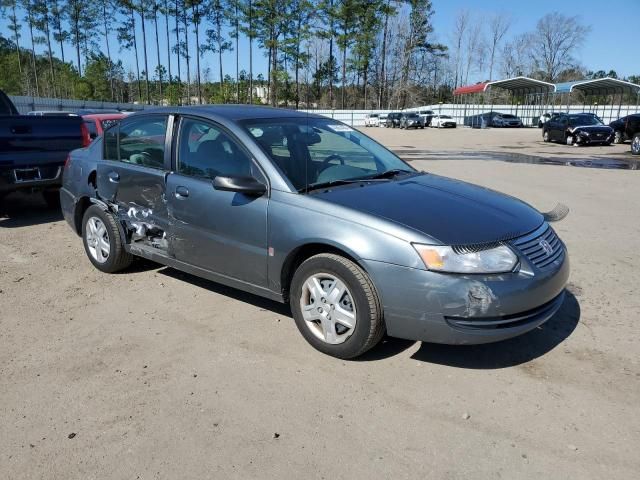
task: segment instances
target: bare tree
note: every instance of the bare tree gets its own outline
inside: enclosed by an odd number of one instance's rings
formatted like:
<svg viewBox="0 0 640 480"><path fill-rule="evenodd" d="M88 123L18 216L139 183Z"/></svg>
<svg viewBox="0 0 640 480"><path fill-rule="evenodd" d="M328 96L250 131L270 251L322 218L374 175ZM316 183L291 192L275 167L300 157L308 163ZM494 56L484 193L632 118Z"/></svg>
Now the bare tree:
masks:
<svg viewBox="0 0 640 480"><path fill-rule="evenodd" d="M490 52L489 69L489 75L488 79L492 81L496 55L499 45L509 29L512 23L512 19L510 15L502 13L499 13L492 16L488 21L489 35L489 48Z"/></svg>
<svg viewBox="0 0 640 480"><path fill-rule="evenodd" d="M455 48L454 49L455 73L454 88L457 88L461 80L462 74L461 70L462 66L462 47L470 19L470 14L468 10L459 10L455 19L453 32Z"/></svg>
<svg viewBox="0 0 640 480"><path fill-rule="evenodd" d="M485 45L483 44L482 33L482 22L475 22L471 27L467 29L465 44L465 62L466 68L464 74L464 83L468 84L471 71L473 66L478 66L479 70L482 70L483 65ZM459 77L462 78L462 72Z"/></svg>
<svg viewBox="0 0 640 480"><path fill-rule="evenodd" d="M530 73L530 62L529 47L531 34L522 34L517 36L512 40L504 45L502 52L501 72L505 77L510 77L526 75Z"/></svg>
<svg viewBox="0 0 640 480"><path fill-rule="evenodd" d="M544 79L548 81L555 81L559 73L563 70L573 66L575 62L574 52L581 47L591 28L582 24L577 16L565 16L558 12L547 14L537 22L537 28L531 43L531 55L535 68L543 73Z"/></svg>

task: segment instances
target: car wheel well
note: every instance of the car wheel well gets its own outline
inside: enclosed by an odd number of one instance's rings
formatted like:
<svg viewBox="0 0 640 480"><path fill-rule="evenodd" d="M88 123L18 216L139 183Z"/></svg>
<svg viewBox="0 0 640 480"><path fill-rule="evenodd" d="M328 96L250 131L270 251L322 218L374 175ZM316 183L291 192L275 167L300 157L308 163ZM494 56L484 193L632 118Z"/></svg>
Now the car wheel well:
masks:
<svg viewBox="0 0 640 480"><path fill-rule="evenodd" d="M283 298L287 303L289 300L289 292L292 279L298 267L305 261L315 255L326 253L330 253L338 255L348 259L355 263L361 268L366 271L366 269L352 256L345 251L331 245L319 243L304 244L291 252L285 261L281 273L281 287L283 294Z"/></svg>
<svg viewBox="0 0 640 480"><path fill-rule="evenodd" d="M77 203L75 208L74 217L74 224L75 230L78 235L82 235L82 220L86 211L92 204L89 198L85 196L80 199Z"/></svg>

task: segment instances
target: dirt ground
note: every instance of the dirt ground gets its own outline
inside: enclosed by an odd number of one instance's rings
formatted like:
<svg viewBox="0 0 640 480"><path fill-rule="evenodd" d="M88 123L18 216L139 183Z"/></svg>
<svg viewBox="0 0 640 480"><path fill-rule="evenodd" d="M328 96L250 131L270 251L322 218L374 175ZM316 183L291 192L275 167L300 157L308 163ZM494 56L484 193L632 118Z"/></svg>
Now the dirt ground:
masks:
<svg viewBox="0 0 640 480"><path fill-rule="evenodd" d="M414 161L418 168L475 182L521 197L543 211L560 201L572 208L569 217L556 226L569 248L572 268L568 299L559 313L541 328L519 338L492 345L473 347L453 347L389 339L358 361L342 361L322 355L308 346L297 331L286 307L143 261L125 273L107 276L94 269L85 256L81 243L55 210L47 210L37 197L13 196L8 214L0 219L0 479L123 479L286 478L365 479L378 478L633 479L640 473L640 417L637 404L640 397L640 304L636 288L640 282L639 239L640 172L469 160ZM440 150L463 148L450 131L393 132L378 128L375 133L389 145Z"/></svg>

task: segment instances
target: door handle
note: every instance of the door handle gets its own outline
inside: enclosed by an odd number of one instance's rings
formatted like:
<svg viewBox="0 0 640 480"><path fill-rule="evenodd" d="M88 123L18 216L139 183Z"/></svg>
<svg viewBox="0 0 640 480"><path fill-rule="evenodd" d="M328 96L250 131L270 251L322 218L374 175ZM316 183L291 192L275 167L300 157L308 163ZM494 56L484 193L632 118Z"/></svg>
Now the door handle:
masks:
<svg viewBox="0 0 640 480"><path fill-rule="evenodd" d="M108 178L111 183L118 183L120 179L120 175L116 172L114 171L110 171L108 175Z"/></svg>
<svg viewBox="0 0 640 480"><path fill-rule="evenodd" d="M187 198L189 195L189 191L186 187L182 186L178 186L177 188L176 186L175 194L176 198Z"/></svg>

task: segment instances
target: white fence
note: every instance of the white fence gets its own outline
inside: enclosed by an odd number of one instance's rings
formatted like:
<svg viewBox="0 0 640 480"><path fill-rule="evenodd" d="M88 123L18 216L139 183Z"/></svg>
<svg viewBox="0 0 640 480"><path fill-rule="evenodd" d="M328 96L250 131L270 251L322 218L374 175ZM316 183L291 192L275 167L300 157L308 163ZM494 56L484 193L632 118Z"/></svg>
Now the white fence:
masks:
<svg viewBox="0 0 640 480"><path fill-rule="evenodd" d="M538 117L544 112L567 112L571 113L588 112L595 113L606 123L628 114L640 111L638 105L593 105L589 106L575 105L571 106L521 105L455 104L437 104L405 109L405 111L431 111L437 114L449 115L455 119L460 125L464 125L464 118L492 111L512 114L521 118L524 124L528 126L537 126ZM137 111L153 107L148 105L61 99L19 96L9 96L20 113L25 114L30 111L39 110L54 110L75 111L87 109L94 110L102 110L113 109L131 111ZM352 126L364 126L365 115L372 113L389 113L396 110L342 110L321 109L317 110L300 110L300 111L318 114L343 122Z"/></svg>
<svg viewBox="0 0 640 480"><path fill-rule="evenodd" d="M521 118L525 126L536 126L540 115L547 112L562 112L573 113L588 112L597 114L606 124L620 117L633 113L640 112L640 108L635 105L610 106L595 105L589 106L576 105L568 106L522 105L454 104L437 104L405 109L412 112L431 111L437 114L448 115L454 118L462 126L465 118L491 111L516 115ZM353 126L364 126L365 116L371 113L389 113L396 110L328 110L300 110L306 112L313 113L329 117Z"/></svg>

